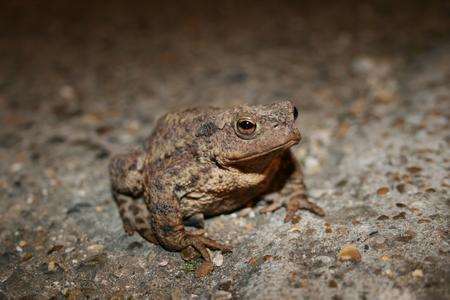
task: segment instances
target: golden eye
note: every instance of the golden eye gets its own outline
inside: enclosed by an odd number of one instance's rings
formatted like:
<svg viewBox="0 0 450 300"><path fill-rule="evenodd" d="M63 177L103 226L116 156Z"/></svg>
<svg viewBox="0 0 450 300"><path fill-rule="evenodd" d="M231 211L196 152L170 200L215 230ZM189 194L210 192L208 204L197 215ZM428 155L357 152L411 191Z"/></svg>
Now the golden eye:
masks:
<svg viewBox="0 0 450 300"><path fill-rule="evenodd" d="M251 135L255 132L256 128L256 124L252 121L248 119L241 119L237 121L237 129L240 134L247 135L247 136Z"/></svg>

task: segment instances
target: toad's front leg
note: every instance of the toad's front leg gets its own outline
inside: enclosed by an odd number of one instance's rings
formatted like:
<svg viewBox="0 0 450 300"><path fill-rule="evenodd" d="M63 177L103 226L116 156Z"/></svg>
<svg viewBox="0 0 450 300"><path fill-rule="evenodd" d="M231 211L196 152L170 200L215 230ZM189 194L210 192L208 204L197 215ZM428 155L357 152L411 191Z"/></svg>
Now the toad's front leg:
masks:
<svg viewBox="0 0 450 300"><path fill-rule="evenodd" d="M206 262L203 262L212 266L210 254L207 249L208 248L225 252L231 251L231 247L201 235L191 232L185 230L182 217L179 200L175 195L170 179L166 181L162 178L149 179L146 198L146 203L151 215L151 226L160 244L166 249L172 251L181 251L189 247L195 248L201 255ZM163 181L168 184L162 184Z"/></svg>
<svg viewBox="0 0 450 300"><path fill-rule="evenodd" d="M297 218L295 217L298 210L305 209L310 211L320 216L324 216L325 214L324 210L313 202L309 200L304 182L304 177L300 166L290 151L287 151L282 158L282 164L279 173L280 173L278 177L282 182L276 182L275 184L279 194L279 199L261 210L262 213L272 212L284 206L286 210L285 222L295 222Z"/></svg>

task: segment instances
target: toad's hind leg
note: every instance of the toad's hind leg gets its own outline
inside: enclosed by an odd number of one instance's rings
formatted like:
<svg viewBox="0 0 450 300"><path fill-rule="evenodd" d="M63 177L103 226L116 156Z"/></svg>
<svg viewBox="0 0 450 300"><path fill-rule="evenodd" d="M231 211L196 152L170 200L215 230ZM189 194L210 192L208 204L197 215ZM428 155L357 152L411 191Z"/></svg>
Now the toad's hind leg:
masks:
<svg viewBox="0 0 450 300"><path fill-rule="evenodd" d="M125 232L129 235L133 235L137 231L143 238L152 243L158 244L150 225L150 215L146 206L138 201L142 194L142 174L144 155L141 151L134 151L128 154L117 155L112 158L109 166L112 194L114 200L118 207Z"/></svg>
<svg viewBox="0 0 450 300"><path fill-rule="evenodd" d="M113 192L113 197L115 201L119 208L119 213L121 217L123 223L123 227L125 231L128 235L133 235L135 231L145 239L151 243L158 244L158 242L154 234L150 224L150 215L147 208L145 204L137 202L138 200L125 195Z"/></svg>

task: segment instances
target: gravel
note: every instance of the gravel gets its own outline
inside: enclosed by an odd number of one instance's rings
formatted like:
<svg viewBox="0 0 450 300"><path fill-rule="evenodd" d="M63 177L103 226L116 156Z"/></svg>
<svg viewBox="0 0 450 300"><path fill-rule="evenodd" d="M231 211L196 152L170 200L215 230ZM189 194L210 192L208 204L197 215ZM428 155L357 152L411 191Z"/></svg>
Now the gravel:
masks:
<svg viewBox="0 0 450 300"><path fill-rule="evenodd" d="M0 298L41 297L114 297L194 299L280 299L449 299L449 188L450 26L447 2L388 2L326 3L285 1L283 6L273 2L226 2L213 6L204 2L169 4L84 3L59 1L51 4L8 1L0 5L0 40ZM179 255L125 234L116 208L111 199L106 168L111 153L142 144L158 117L169 110L200 105L226 106L242 103L263 103L290 98L300 109L299 126L305 139L293 150L305 169L306 183L314 200L328 212L323 219L303 210L298 224L283 224L284 210L261 215L257 206L206 220L207 235L234 245L232 254L214 254L214 272L200 279L194 274L201 261L184 262ZM349 256L361 259L339 259L339 251L348 244L354 247Z"/></svg>

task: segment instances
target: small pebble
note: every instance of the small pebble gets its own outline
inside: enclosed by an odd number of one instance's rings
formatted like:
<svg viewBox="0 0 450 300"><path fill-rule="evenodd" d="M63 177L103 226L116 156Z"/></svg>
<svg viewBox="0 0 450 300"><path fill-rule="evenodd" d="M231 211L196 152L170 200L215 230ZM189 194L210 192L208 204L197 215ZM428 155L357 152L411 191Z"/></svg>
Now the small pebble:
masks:
<svg viewBox="0 0 450 300"><path fill-rule="evenodd" d="M388 268L385 272L386 276L387 276L392 279L393 277L394 279L395 275L393 271L389 269Z"/></svg>
<svg viewBox="0 0 450 300"><path fill-rule="evenodd" d="M75 97L75 91L72 87L68 85L63 85L59 90L59 96L64 99L69 100L74 99Z"/></svg>
<svg viewBox="0 0 450 300"><path fill-rule="evenodd" d="M232 299L232 294L229 292L221 290L217 290L212 296L211 299L216 300L225 300Z"/></svg>
<svg viewBox="0 0 450 300"><path fill-rule="evenodd" d="M241 217L245 217L247 216L253 211L252 208L248 207L246 208L245 208L238 212L238 216Z"/></svg>
<svg viewBox="0 0 450 300"><path fill-rule="evenodd" d="M322 265L328 265L333 264L331 263L335 260L331 257L327 256L316 256L318 257L314 258L314 262L317 262L321 264Z"/></svg>
<svg viewBox="0 0 450 300"><path fill-rule="evenodd" d="M406 189L405 190L405 186L404 184L400 184L396 186L397 191L401 193L404 193Z"/></svg>
<svg viewBox="0 0 450 300"><path fill-rule="evenodd" d="M133 133L139 130L141 126L140 125L138 121L136 120L131 120L128 124L128 128L126 129L132 133Z"/></svg>
<svg viewBox="0 0 450 300"><path fill-rule="evenodd" d="M256 258L254 257L250 258L247 262L248 264L252 266L256 266L258 263Z"/></svg>
<svg viewBox="0 0 450 300"><path fill-rule="evenodd" d="M226 278L222 280L221 280L218 285L219 290L223 290L228 291L231 289L233 282L231 279Z"/></svg>
<svg viewBox="0 0 450 300"><path fill-rule="evenodd" d="M422 212L417 208L413 207L409 209L411 210L410 211L416 215L417 216L421 216L422 214Z"/></svg>
<svg viewBox="0 0 450 300"><path fill-rule="evenodd" d="M52 262L51 260L48 264L48 270L49 272L53 272L56 271L57 267L57 263L56 262L52 260Z"/></svg>
<svg viewBox="0 0 450 300"><path fill-rule="evenodd" d="M418 173L422 171L422 168L415 166L410 166L412 167L408 167L407 170L409 172L413 174L414 174Z"/></svg>
<svg viewBox="0 0 450 300"><path fill-rule="evenodd" d="M341 250L338 255L339 260L344 261L352 261L357 262L361 261L361 255L358 249L353 245L345 245Z"/></svg>
<svg viewBox="0 0 450 300"><path fill-rule="evenodd" d="M67 248L66 248L64 252L67 253L69 253L75 250L75 247L69 247Z"/></svg>
<svg viewBox="0 0 450 300"><path fill-rule="evenodd" d="M25 253L22 257L22 261L26 261L30 260L33 256L33 254L31 253Z"/></svg>
<svg viewBox="0 0 450 300"><path fill-rule="evenodd" d="M55 245L47 251L47 253L48 255L52 253L63 249L65 247L62 245ZM67 249L66 250L67 252Z"/></svg>
<svg viewBox="0 0 450 300"><path fill-rule="evenodd" d="M402 212L398 214L393 217L394 220L405 219L406 217L406 213L404 212Z"/></svg>
<svg viewBox="0 0 450 300"><path fill-rule="evenodd" d="M291 223L294 224L298 224L300 222L301 218L302 217L298 215L294 215L291 220Z"/></svg>
<svg viewBox="0 0 450 300"><path fill-rule="evenodd" d="M264 255L263 257L263 261L266 262L271 261L275 258L271 255Z"/></svg>
<svg viewBox="0 0 450 300"><path fill-rule="evenodd" d="M353 225L357 225L362 223L356 219L352 219L352 221L351 221Z"/></svg>
<svg viewBox="0 0 450 300"><path fill-rule="evenodd" d="M312 236L316 233L316 229L312 228L308 228L305 233L306 233L307 236Z"/></svg>
<svg viewBox="0 0 450 300"><path fill-rule="evenodd" d="M153 263L153 262L155 259L157 255L155 252L149 252L148 257L147 255L147 260L149 263Z"/></svg>
<svg viewBox="0 0 450 300"><path fill-rule="evenodd" d="M212 260L214 265L214 266L218 266L219 267L223 265L224 259L224 258L221 252L220 251L216 251L214 255Z"/></svg>
<svg viewBox="0 0 450 300"><path fill-rule="evenodd" d="M334 280L330 280L328 286L331 288L337 288L338 286L337 282Z"/></svg>
<svg viewBox="0 0 450 300"><path fill-rule="evenodd" d="M183 298L183 292L180 288L176 288L171 292L170 299L173 300L182 300Z"/></svg>
<svg viewBox="0 0 450 300"><path fill-rule="evenodd" d="M339 138L340 139L345 137L351 126L350 125L348 122L342 122L339 126L336 134L337 138Z"/></svg>
<svg viewBox="0 0 450 300"><path fill-rule="evenodd" d="M98 253L102 252L104 250L104 246L100 244L94 244L89 246L88 245L87 249L89 252Z"/></svg>
<svg viewBox="0 0 450 300"><path fill-rule="evenodd" d="M26 200L26 203L29 205L33 204L33 203L35 199L33 195L29 195Z"/></svg>
<svg viewBox="0 0 450 300"><path fill-rule="evenodd" d="M432 221L430 219L426 219L424 218L417 221L419 222L417 223L421 224L425 223L429 223Z"/></svg>
<svg viewBox="0 0 450 300"><path fill-rule="evenodd" d="M379 250L384 249L386 246L386 242L385 238L384 238L380 236L376 236L372 239L371 240L371 246L376 249Z"/></svg>
<svg viewBox="0 0 450 300"><path fill-rule="evenodd" d="M422 278L424 275L422 270L421 269L417 269L412 272L412 276L416 278Z"/></svg>
<svg viewBox="0 0 450 300"><path fill-rule="evenodd" d="M162 267L163 267L168 265L168 261L167 260L163 260L157 264Z"/></svg>
<svg viewBox="0 0 450 300"><path fill-rule="evenodd" d="M362 74L367 74L370 72L372 72L376 65L376 63L371 57L363 56L355 58L352 62L352 69L355 73Z"/></svg>
<svg viewBox="0 0 450 300"><path fill-rule="evenodd" d="M11 171L11 172L15 173L20 171L22 169L23 165L22 163L16 163L12 164L10 169Z"/></svg>
<svg viewBox="0 0 450 300"><path fill-rule="evenodd" d="M391 258L389 256L385 255L383 255L380 259L383 261L389 261Z"/></svg>
<svg viewBox="0 0 450 300"><path fill-rule="evenodd" d="M312 189L308 191L309 196L310 196L314 198L319 198L326 193L326 191L319 189Z"/></svg>
<svg viewBox="0 0 450 300"><path fill-rule="evenodd" d="M3 180L0 180L0 189L3 189L7 187L7 182Z"/></svg>
<svg viewBox="0 0 450 300"><path fill-rule="evenodd" d="M305 159L305 169L306 169L311 173L315 173L319 171L320 169L320 163L318 159L310 156Z"/></svg>
<svg viewBox="0 0 450 300"><path fill-rule="evenodd" d="M380 196L386 195L389 191L389 188L387 187L382 187L377 190L377 194Z"/></svg>
<svg viewBox="0 0 450 300"><path fill-rule="evenodd" d="M380 89L375 92L375 99L382 103L386 103L390 102L394 99L395 95L396 94L392 91L388 89Z"/></svg>
<svg viewBox="0 0 450 300"><path fill-rule="evenodd" d="M396 241L398 241L406 243L410 242L416 235L416 233L414 231L410 230L406 230L404 233L399 236L396 237Z"/></svg>
<svg viewBox="0 0 450 300"><path fill-rule="evenodd" d="M301 228L298 226L294 226L287 231L289 232L301 232Z"/></svg>

